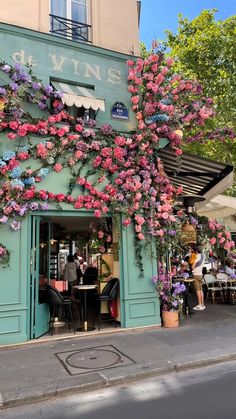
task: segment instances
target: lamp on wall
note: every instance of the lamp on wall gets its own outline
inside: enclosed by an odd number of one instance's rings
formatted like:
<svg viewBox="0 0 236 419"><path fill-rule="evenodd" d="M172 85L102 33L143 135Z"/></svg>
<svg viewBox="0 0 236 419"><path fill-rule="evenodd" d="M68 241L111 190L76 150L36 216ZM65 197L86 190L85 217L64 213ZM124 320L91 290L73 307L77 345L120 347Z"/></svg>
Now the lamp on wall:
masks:
<svg viewBox="0 0 236 419"><path fill-rule="evenodd" d="M177 200L183 202L184 207L187 213L188 214L192 214L190 213L194 212L195 208L194 206L196 202L201 202L205 200L206 199L202 196L190 194L185 194L187 195L182 195L178 196Z"/></svg>

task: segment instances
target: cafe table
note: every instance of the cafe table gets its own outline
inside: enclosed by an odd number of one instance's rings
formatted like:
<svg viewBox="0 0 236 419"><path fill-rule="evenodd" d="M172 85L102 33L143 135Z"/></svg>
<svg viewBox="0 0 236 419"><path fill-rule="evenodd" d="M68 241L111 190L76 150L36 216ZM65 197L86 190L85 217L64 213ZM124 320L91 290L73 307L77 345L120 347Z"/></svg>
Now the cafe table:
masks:
<svg viewBox="0 0 236 419"><path fill-rule="evenodd" d="M83 305L84 305L83 309L84 317L84 323L83 327L75 329L77 330L75 331L85 332L95 330L95 328L90 326L89 328L88 324L88 320L87 303L87 291L96 289L97 285L76 285L74 286L73 287L73 291L78 290L83 292L84 297L84 301Z"/></svg>

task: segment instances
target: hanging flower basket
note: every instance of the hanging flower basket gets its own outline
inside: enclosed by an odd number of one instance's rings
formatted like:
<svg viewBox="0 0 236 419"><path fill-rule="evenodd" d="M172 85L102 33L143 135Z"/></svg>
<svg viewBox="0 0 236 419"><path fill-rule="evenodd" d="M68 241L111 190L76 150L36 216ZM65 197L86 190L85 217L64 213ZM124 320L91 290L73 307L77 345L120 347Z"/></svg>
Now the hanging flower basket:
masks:
<svg viewBox="0 0 236 419"><path fill-rule="evenodd" d="M179 326L179 312L177 311L162 311L162 326L168 328L175 328Z"/></svg>

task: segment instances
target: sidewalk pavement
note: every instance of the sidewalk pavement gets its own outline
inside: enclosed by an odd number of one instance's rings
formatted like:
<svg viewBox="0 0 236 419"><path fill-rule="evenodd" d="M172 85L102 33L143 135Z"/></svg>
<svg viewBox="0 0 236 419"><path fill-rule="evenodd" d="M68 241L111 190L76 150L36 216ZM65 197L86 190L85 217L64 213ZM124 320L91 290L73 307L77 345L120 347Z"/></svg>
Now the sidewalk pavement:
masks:
<svg viewBox="0 0 236 419"><path fill-rule="evenodd" d="M173 329L158 328L126 329L115 329L116 333L95 334L91 331L89 336L81 335L59 340L39 341L28 344L0 348L0 405L2 409L22 403L29 403L56 396L88 391L94 389L145 378L163 373L176 372L186 369L200 367L211 364L231 360L236 360L236 306L208 304L207 310L195 313L193 317L188 316L182 320L179 328Z"/></svg>

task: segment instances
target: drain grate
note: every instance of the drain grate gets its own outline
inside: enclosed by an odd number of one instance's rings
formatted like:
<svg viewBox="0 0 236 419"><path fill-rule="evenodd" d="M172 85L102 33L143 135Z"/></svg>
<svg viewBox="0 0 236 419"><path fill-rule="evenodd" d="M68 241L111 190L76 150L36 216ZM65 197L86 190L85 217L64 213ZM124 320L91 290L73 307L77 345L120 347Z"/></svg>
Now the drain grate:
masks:
<svg viewBox="0 0 236 419"><path fill-rule="evenodd" d="M75 375L98 371L117 367L130 365L135 363L132 359L125 355L112 345L107 345L105 346L101 346L71 351L61 352L55 354L63 366L70 375Z"/></svg>

